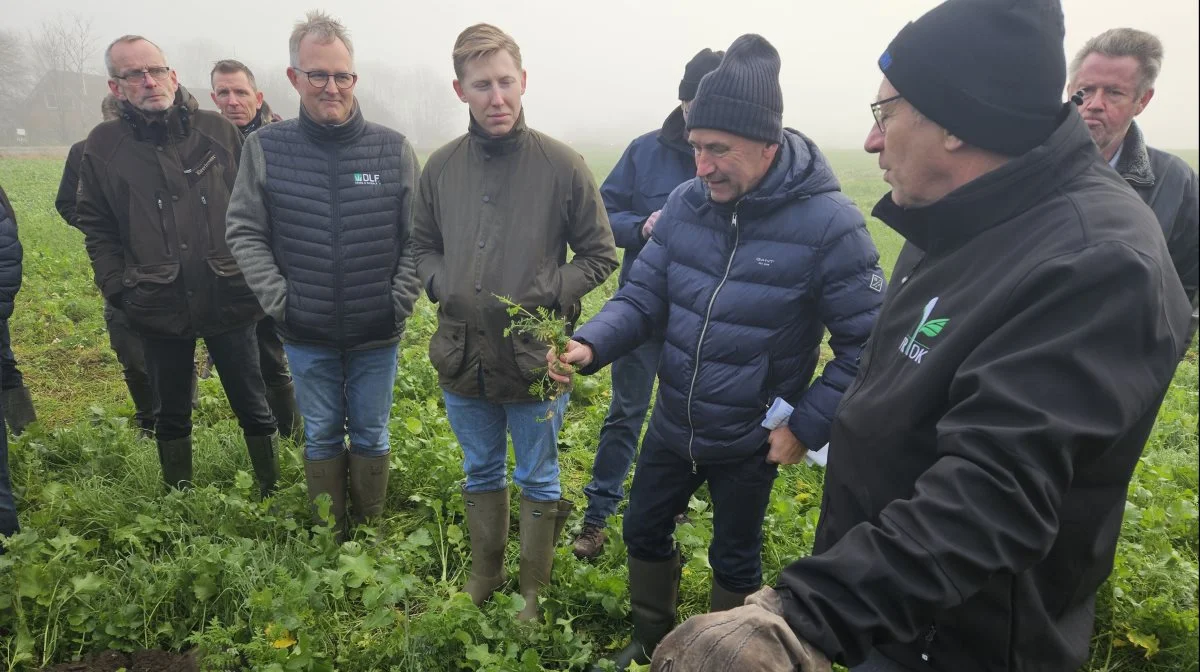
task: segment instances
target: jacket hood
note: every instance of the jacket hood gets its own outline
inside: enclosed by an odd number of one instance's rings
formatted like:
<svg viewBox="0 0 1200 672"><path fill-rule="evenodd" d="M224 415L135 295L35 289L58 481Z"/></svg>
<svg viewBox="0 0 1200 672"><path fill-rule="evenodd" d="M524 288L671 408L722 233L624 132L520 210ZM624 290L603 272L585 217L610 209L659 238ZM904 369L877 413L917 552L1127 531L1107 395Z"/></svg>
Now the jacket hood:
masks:
<svg viewBox="0 0 1200 672"><path fill-rule="evenodd" d="M1139 126L1133 120L1122 144L1121 155L1118 160L1116 170L1126 181L1141 187L1148 187L1154 185L1156 178L1151 162L1148 149Z"/></svg>
<svg viewBox="0 0 1200 672"><path fill-rule="evenodd" d="M139 140L148 140L163 141L169 136L185 136L190 132L191 118L199 109L199 103L184 86L178 85L173 103L166 111L160 114L149 114L133 106L127 101L121 101L120 105L123 121L132 127Z"/></svg>
<svg viewBox="0 0 1200 672"><path fill-rule="evenodd" d="M664 146L689 156L693 156L693 150L688 142L686 126L681 106L677 106L665 120L657 136L657 141Z"/></svg>
<svg viewBox="0 0 1200 672"><path fill-rule="evenodd" d="M708 199L709 191L702 179L692 180L683 198L696 210L706 207L732 211L735 206L740 214L758 217L765 215L794 201L806 199L824 193L840 191L840 184L827 160L813 141L794 129L786 128L783 133L783 139L772 166L757 187L743 196L734 204L717 204Z"/></svg>
<svg viewBox="0 0 1200 672"><path fill-rule="evenodd" d="M895 204L890 191L877 203L872 213L919 248L932 254L955 247L998 224L1009 220L1038 203L1102 158L1073 103L1065 103L1061 111L1058 127L1042 145L957 189L935 203L921 208L905 209Z"/></svg>

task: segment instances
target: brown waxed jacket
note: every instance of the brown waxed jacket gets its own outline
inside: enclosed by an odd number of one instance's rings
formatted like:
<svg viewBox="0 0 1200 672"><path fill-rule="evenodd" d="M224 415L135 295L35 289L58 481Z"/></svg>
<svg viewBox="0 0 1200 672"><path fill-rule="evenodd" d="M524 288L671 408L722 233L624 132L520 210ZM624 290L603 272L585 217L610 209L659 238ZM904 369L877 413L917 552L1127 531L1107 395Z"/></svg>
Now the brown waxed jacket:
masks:
<svg viewBox="0 0 1200 672"><path fill-rule="evenodd" d="M431 300L439 304L438 327L429 346L430 358L439 375L440 384L452 393L502 403L530 400L529 385L544 374L547 347L522 334L503 335L511 320L497 296L505 296L529 310L544 306L576 320L582 297L605 280L618 266L615 244L598 189L582 157L570 147L525 126L522 114L512 132L501 138L488 138L472 120L469 132L434 152L421 175L410 244L420 278ZM568 245L575 255L568 263Z"/></svg>
<svg viewBox="0 0 1200 672"><path fill-rule="evenodd" d="M108 301L124 311L137 332L158 337L203 337L255 322L264 315L231 254L225 240L225 214L240 159L242 139L236 127L216 113L199 110L195 99L180 86L173 105L161 119L152 119L124 103L122 118L102 123L89 134L81 166L77 214L100 291Z"/></svg>

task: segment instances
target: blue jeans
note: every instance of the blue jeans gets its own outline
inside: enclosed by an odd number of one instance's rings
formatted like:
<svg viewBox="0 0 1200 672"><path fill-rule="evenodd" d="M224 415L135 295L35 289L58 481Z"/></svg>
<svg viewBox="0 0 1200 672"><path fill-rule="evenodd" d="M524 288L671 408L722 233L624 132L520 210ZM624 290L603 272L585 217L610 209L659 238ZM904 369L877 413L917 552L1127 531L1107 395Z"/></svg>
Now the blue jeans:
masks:
<svg viewBox="0 0 1200 672"><path fill-rule="evenodd" d="M343 451L348 433L351 453L369 456L377 456L389 453L388 425L397 370L397 344L367 350L347 351L321 346L297 344L284 344L294 383L297 406L304 420L306 459L321 460L335 457Z"/></svg>
<svg viewBox="0 0 1200 672"><path fill-rule="evenodd" d="M8 464L8 449L7 430L3 417L3 409L0 407L0 537L9 536L18 532L19 528ZM7 332L7 326L6 321L0 321L4 326L4 331ZM4 553L4 549L0 545L0 554ZM0 380L4 377L0 369Z"/></svg>
<svg viewBox="0 0 1200 672"><path fill-rule="evenodd" d="M568 394L563 394L553 401L536 401L499 404L480 398L463 397L443 390L448 420L463 450L467 492L486 492L507 487L507 434L511 433L516 461L516 468L513 477L527 499L540 502L557 501L561 496L557 447L557 436L562 424L562 416L567 406ZM551 419L543 420L549 411L553 412Z"/></svg>
<svg viewBox="0 0 1200 672"><path fill-rule="evenodd" d="M624 481L637 454L637 449L649 403L663 346L662 341L652 340L613 362L611 367L612 393L610 407L600 434L592 470L592 479L583 490L589 502L585 514L585 522L601 527L605 526L607 518L613 515L624 496Z"/></svg>

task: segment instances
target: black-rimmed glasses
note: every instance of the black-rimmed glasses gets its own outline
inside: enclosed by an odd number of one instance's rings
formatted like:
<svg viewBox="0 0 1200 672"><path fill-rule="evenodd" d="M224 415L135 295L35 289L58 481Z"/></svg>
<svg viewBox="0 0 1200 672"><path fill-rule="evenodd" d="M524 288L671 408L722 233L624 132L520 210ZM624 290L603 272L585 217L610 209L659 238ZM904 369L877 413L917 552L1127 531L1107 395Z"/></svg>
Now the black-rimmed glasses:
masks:
<svg viewBox="0 0 1200 672"><path fill-rule="evenodd" d="M165 81L171 72L171 68L166 66L157 66L145 68L140 70L130 71L120 75L114 75L113 78L129 83L137 83L143 80L148 75L156 81L160 82Z"/></svg>
<svg viewBox="0 0 1200 672"><path fill-rule="evenodd" d="M882 106L889 103L899 100L904 96L897 95L885 99L876 101L870 104L870 108L876 124L881 133L886 134L886 129L883 122Z"/></svg>
<svg viewBox="0 0 1200 672"><path fill-rule="evenodd" d="M356 73L329 73L322 71L305 71L298 68L292 68L297 72L304 74L307 78L310 85L316 88L324 89L327 85L331 77L338 89L347 89L352 87L356 82L358 77Z"/></svg>

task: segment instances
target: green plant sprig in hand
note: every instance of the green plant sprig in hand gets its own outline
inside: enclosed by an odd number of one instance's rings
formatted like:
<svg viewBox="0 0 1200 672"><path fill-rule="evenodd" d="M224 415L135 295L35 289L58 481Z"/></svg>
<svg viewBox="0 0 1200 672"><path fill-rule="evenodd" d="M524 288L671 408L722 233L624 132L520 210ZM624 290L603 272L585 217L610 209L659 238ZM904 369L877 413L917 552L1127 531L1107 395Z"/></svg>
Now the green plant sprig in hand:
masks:
<svg viewBox="0 0 1200 672"><path fill-rule="evenodd" d="M556 354L565 352L570 339L567 335L567 322L563 317L557 316L550 310L540 306L532 313L506 296L494 295L504 306L511 319L509 326L504 329L504 336L509 337L513 332L524 333L551 347ZM530 394L544 401L552 401L558 398L561 394L570 390L571 385L558 382L549 377L548 368L544 367L542 376L529 387ZM560 363L561 371L571 370L572 375L575 371L574 366ZM551 410L546 418L553 416Z"/></svg>

